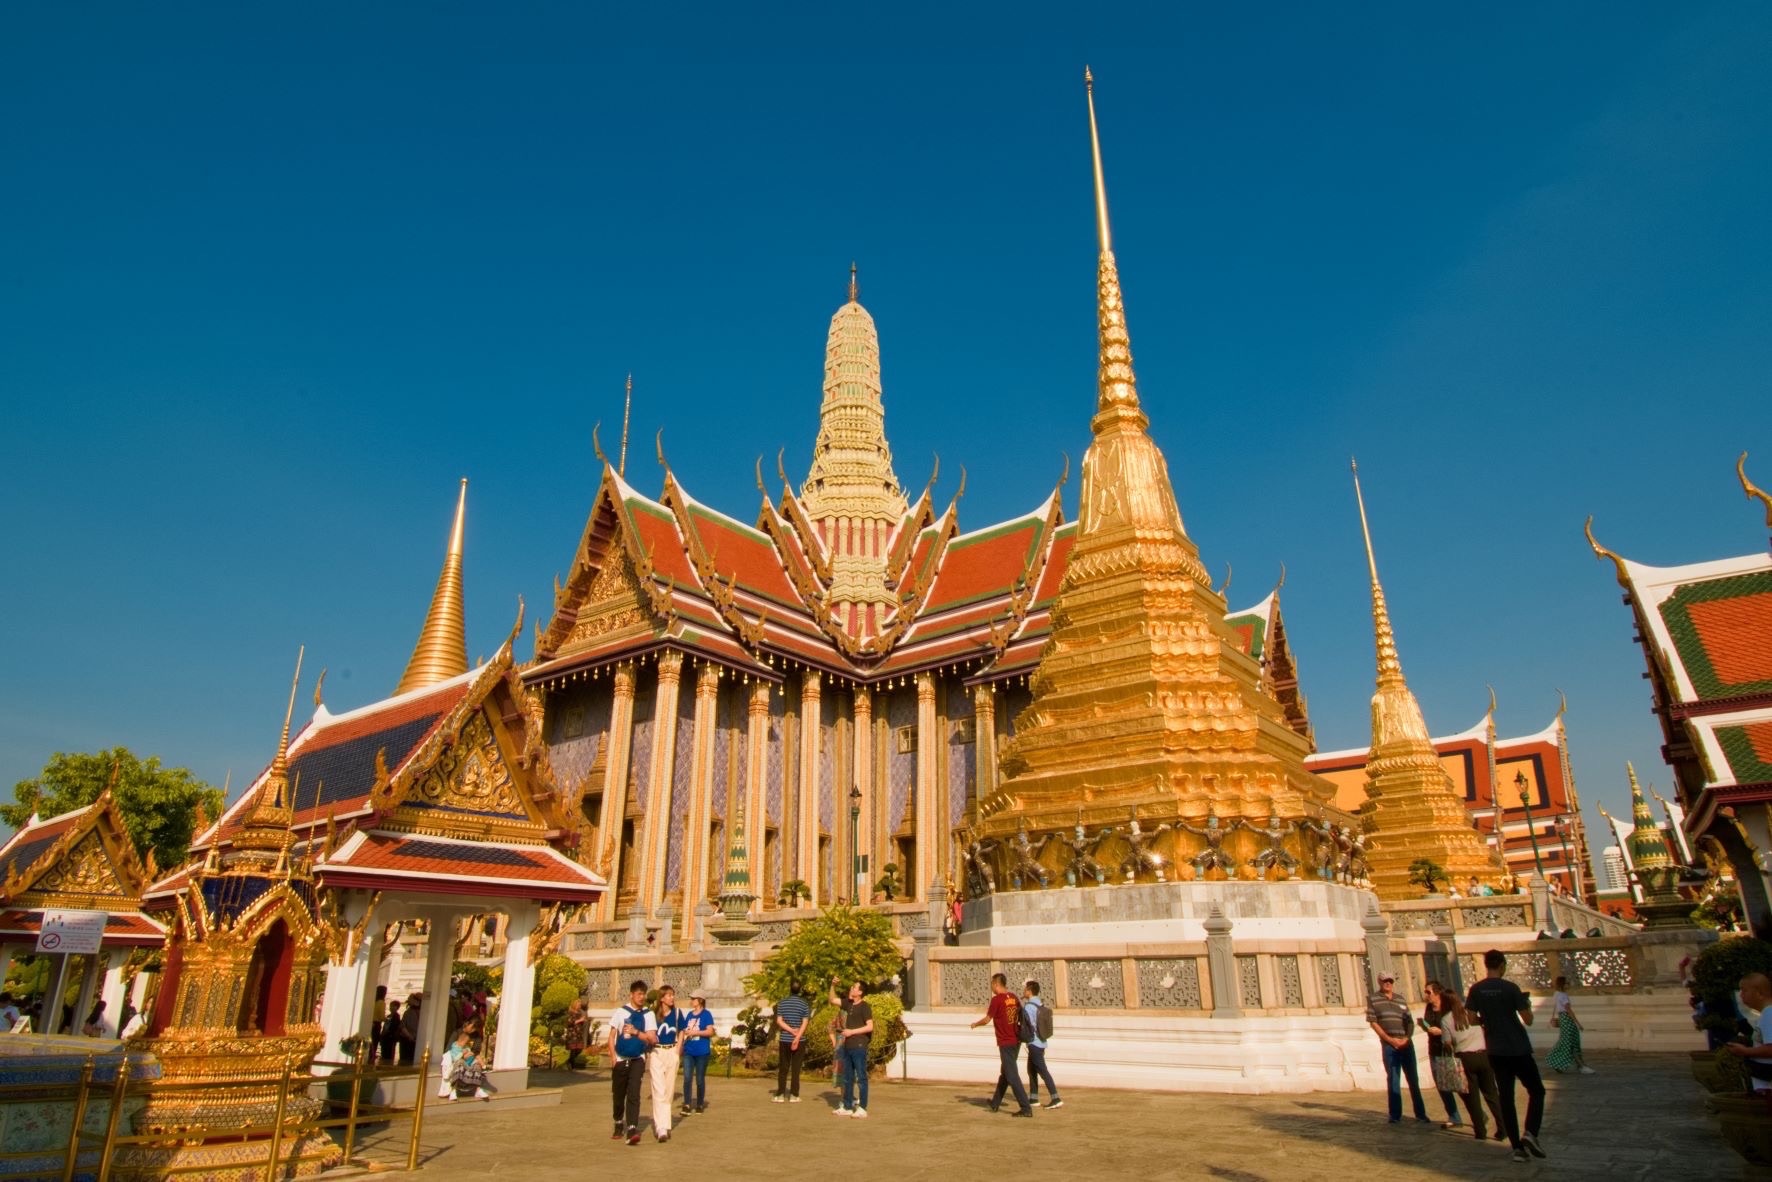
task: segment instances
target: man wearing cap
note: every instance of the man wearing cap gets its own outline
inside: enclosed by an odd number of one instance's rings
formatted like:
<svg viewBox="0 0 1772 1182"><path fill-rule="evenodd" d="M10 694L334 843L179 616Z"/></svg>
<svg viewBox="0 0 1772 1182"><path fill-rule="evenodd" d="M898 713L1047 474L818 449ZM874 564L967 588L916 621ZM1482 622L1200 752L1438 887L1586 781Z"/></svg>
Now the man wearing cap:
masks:
<svg viewBox="0 0 1772 1182"><path fill-rule="evenodd" d="M1399 1076L1407 1078L1415 1117L1420 1122L1429 1122L1419 1085L1417 1061L1413 1041L1414 1019L1409 1007L1395 995L1394 977L1388 971L1378 976L1379 992L1369 1000L1366 1013L1368 1023L1380 1039L1387 1082L1389 1123L1398 1123L1403 1115Z"/></svg>
<svg viewBox="0 0 1772 1182"><path fill-rule="evenodd" d="M683 1052L684 1084L683 1101L680 1115L685 1116L706 1111L705 1089L707 1068L711 1054L711 1044L716 1022L706 1006L705 992L698 989L691 993L691 1007L685 1018L683 1029Z"/></svg>

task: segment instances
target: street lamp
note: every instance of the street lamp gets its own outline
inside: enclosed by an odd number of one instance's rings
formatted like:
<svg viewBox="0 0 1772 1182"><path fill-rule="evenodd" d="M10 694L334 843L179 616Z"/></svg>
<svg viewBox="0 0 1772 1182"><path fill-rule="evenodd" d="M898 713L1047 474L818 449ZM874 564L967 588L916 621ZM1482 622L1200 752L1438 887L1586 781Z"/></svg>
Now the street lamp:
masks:
<svg viewBox="0 0 1772 1182"><path fill-rule="evenodd" d="M863 797L858 785L853 785L849 795L851 820L852 886L854 901L858 904L863 901L860 886L862 872L862 861L859 846L859 816Z"/></svg>
<svg viewBox="0 0 1772 1182"><path fill-rule="evenodd" d="M1525 814L1537 875L1541 881L1545 881L1544 869L1530 809L1530 783L1522 770L1517 774L1515 782Z"/></svg>

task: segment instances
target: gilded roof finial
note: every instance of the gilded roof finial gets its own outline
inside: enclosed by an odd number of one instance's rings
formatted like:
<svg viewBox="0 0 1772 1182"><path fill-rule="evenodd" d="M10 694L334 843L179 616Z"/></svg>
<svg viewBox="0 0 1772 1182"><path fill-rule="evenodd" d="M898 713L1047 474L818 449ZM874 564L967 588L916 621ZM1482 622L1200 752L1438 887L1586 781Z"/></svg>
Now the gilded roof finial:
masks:
<svg viewBox="0 0 1772 1182"><path fill-rule="evenodd" d="M298 651L298 657L277 749L258 799L245 819L244 828L272 831L286 830L292 816L292 801L288 792L288 750L293 711L305 649L304 645Z"/></svg>
<svg viewBox="0 0 1772 1182"><path fill-rule="evenodd" d="M1099 250L1098 279L1098 333L1099 339L1098 410L1093 426L1098 436L1117 420L1131 419L1140 431L1149 423L1139 407L1132 356L1116 262L1113 253L1101 150L1094 102L1092 75L1086 66L1085 77L1090 126Z"/></svg>
<svg viewBox="0 0 1772 1182"><path fill-rule="evenodd" d="M848 303L858 303L858 270L856 262L852 260L848 290Z"/></svg>
<svg viewBox="0 0 1772 1182"><path fill-rule="evenodd" d="M445 559L421 633L409 663L395 691L396 695L439 683L466 672L469 668L465 644L465 618L463 583L463 550L467 480L464 476L461 480L458 502Z"/></svg>
<svg viewBox="0 0 1772 1182"><path fill-rule="evenodd" d="M599 438L600 420L593 424L592 438L593 452L599 462L609 468L609 460L601 448Z"/></svg>
<svg viewBox="0 0 1772 1182"><path fill-rule="evenodd" d="M1625 562L1621 557L1598 542L1592 530L1593 515L1589 514L1584 525L1584 534L1597 557L1610 561L1614 565L1616 577L1619 585L1629 590L1631 586Z"/></svg>
<svg viewBox="0 0 1772 1182"><path fill-rule="evenodd" d="M1493 685L1488 685L1488 706L1486 715L1490 727L1492 730L1494 716L1497 710L1497 697Z"/></svg>
<svg viewBox="0 0 1772 1182"><path fill-rule="evenodd" d="M305 645L298 647L298 658L294 675L292 680L286 714L282 727L277 751L273 760L271 772L274 777L285 775L287 771L289 742L293 713L293 707L299 683L301 666L305 655Z"/></svg>
<svg viewBox="0 0 1772 1182"><path fill-rule="evenodd" d="M617 469L619 475L625 476L625 460L627 452L631 416L632 376L629 372L626 381L624 404L623 427Z"/></svg>
<svg viewBox="0 0 1772 1182"><path fill-rule="evenodd" d="M1377 568L1357 467L1357 461L1350 460L1370 576L1373 618L1377 656L1378 685L1381 689L1401 687L1405 684L1395 643L1394 634Z"/></svg>
<svg viewBox="0 0 1772 1182"><path fill-rule="evenodd" d="M323 707L323 686L327 670L324 666L317 680L313 693L313 704L316 709Z"/></svg>
<svg viewBox="0 0 1772 1182"><path fill-rule="evenodd" d="M1748 453L1744 450L1740 455L1736 466L1739 480L1748 499L1758 499L1766 509L1766 527L1772 530L1772 495L1756 486L1748 477L1745 471L1745 463Z"/></svg>

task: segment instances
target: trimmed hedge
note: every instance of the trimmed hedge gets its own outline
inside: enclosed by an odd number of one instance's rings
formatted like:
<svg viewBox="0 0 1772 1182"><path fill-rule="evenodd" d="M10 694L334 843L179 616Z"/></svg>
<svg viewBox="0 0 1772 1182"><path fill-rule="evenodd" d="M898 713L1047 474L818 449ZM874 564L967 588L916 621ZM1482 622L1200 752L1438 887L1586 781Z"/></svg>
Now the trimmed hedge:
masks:
<svg viewBox="0 0 1772 1182"><path fill-rule="evenodd" d="M895 994L875 993L864 996L874 1012L875 1029L869 1050L869 1065L874 1068L895 1058L897 1045L906 1037L902 1002ZM813 1068L830 1066L834 1058L831 1030L833 1022L840 1020L840 1009L826 1003L814 1011L806 1038L806 1065Z"/></svg>

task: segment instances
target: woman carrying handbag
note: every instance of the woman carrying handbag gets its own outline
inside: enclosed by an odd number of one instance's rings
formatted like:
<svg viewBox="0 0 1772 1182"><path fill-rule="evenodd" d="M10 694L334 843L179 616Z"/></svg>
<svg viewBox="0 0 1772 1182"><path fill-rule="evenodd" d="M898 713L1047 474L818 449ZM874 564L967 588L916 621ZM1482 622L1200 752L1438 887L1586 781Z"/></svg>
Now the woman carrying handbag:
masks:
<svg viewBox="0 0 1772 1182"><path fill-rule="evenodd" d="M1474 1134L1479 1141L1485 1139L1487 1132L1483 1111L1484 1103L1494 1120L1495 1140L1506 1140L1506 1134L1501 1114L1498 1082L1488 1058L1483 1030L1468 1014L1457 992L1437 989L1439 1023L1428 1032L1439 1036L1446 1057L1453 1061L1442 1069L1439 1054L1431 1061L1437 1086L1441 1086L1442 1072L1448 1082L1460 1085L1457 1089L1470 1116Z"/></svg>

